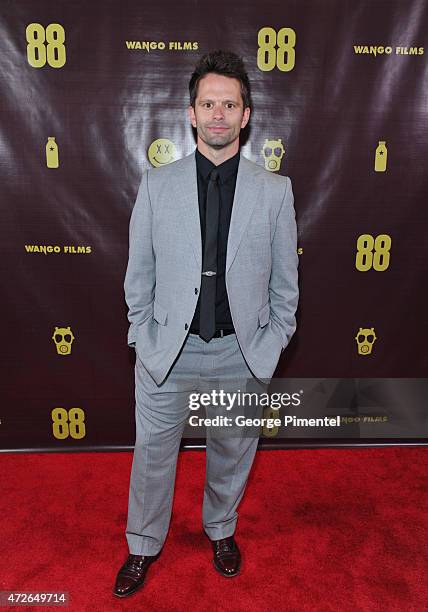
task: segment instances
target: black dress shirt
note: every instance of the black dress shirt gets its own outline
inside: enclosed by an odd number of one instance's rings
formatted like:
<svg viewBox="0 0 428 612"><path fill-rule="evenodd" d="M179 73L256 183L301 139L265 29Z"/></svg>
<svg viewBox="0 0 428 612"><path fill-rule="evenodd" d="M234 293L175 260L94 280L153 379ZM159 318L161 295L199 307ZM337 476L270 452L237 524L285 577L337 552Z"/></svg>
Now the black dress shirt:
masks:
<svg viewBox="0 0 428 612"><path fill-rule="evenodd" d="M225 281L225 275L227 243L240 155L239 151L232 157L217 166L196 149L195 155L197 170L198 196L202 246L202 258L204 253L205 237L205 216L209 175L212 169L216 168L219 173L220 206L219 217L219 226L217 248L216 302L215 316L216 324L216 329L234 329L230 311ZM190 333L199 333L200 309L200 294L190 329Z"/></svg>

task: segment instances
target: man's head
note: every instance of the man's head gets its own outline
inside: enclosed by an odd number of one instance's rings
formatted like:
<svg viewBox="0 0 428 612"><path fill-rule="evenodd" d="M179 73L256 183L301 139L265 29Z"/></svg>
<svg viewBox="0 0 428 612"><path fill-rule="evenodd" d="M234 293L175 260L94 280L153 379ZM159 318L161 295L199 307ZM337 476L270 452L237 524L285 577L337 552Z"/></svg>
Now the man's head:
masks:
<svg viewBox="0 0 428 612"><path fill-rule="evenodd" d="M239 131L247 125L252 107L250 84L242 59L232 52L218 50L204 55L197 64L189 82L190 104L188 108L189 115L192 125L197 129L198 139L198 147L202 153L209 157L213 157L219 162L235 154L239 148Z"/></svg>

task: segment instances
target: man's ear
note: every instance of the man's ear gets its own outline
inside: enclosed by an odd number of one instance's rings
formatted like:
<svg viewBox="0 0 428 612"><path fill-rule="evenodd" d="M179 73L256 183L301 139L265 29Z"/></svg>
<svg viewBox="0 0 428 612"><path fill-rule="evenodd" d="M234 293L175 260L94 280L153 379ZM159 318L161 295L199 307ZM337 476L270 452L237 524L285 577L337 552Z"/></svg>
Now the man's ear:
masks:
<svg viewBox="0 0 428 612"><path fill-rule="evenodd" d="M194 109L190 104L188 107L188 113L191 123L194 128L196 128L196 118Z"/></svg>
<svg viewBox="0 0 428 612"><path fill-rule="evenodd" d="M250 107L246 107L244 110L243 116L241 124L241 129L245 127L247 124L249 120L251 112Z"/></svg>

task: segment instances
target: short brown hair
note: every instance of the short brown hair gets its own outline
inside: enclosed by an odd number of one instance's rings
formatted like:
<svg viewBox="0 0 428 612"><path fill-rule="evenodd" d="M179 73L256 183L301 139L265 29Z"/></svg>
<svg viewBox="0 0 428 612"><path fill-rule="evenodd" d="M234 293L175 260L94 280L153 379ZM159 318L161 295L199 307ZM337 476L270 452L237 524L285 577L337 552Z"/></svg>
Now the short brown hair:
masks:
<svg viewBox="0 0 428 612"><path fill-rule="evenodd" d="M197 95L198 85L200 79L209 73L214 73L238 79L240 82L244 109L249 106L252 111L251 89L248 76L244 64L243 59L233 52L229 51L217 50L203 55L197 63L189 82L190 105L194 108Z"/></svg>

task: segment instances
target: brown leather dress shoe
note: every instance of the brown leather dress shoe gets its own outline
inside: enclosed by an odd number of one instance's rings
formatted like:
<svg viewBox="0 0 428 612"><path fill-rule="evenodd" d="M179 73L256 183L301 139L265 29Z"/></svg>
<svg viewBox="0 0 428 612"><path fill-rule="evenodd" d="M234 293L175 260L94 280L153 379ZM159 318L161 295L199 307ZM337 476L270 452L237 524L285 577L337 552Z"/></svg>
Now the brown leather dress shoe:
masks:
<svg viewBox="0 0 428 612"><path fill-rule="evenodd" d="M158 555L152 556L145 556L129 554L128 558L118 572L114 589L113 594L119 597L125 597L134 593L143 586L148 567L159 557L159 552Z"/></svg>
<svg viewBox="0 0 428 612"><path fill-rule="evenodd" d="M225 577L232 577L238 575L239 573L241 562L241 554L233 536L232 536L218 540L211 540L214 553L213 563L215 568Z"/></svg>

